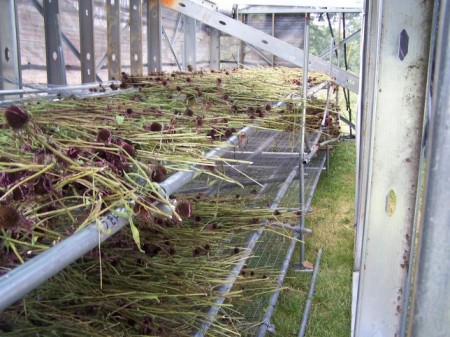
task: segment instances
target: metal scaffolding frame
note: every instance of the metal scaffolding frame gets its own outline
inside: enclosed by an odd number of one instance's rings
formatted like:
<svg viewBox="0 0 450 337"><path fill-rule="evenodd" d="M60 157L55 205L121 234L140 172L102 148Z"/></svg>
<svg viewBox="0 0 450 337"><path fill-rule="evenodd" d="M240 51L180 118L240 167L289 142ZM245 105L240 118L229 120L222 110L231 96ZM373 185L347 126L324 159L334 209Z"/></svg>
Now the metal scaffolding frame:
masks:
<svg viewBox="0 0 450 337"><path fill-rule="evenodd" d="M442 0L439 5L439 16L438 20L434 62L430 64L430 81L428 85L430 94L430 108L429 131L430 137L426 141L427 154L425 195L423 201L423 214L420 226L416 271L409 330L407 335L412 337L425 336L447 336L450 324L450 304L448 297L450 286L450 272L448 267L450 263L450 227L450 210L446 202L449 197L450 178L448 173L450 146L450 130L448 123L450 116L450 102L448 96L450 89L450 46L448 37L450 33L450 1ZM438 3L434 7L438 9Z"/></svg>
<svg viewBox="0 0 450 337"><path fill-rule="evenodd" d="M307 89L308 69L329 72L335 82L358 93L358 77L308 53L308 29L305 30L304 49L299 49L269 35L265 34L217 12L216 8L210 8L187 1L162 1L166 5L185 15L184 63L185 68L191 62L195 64L195 20L204 20L209 16L205 23L211 27L211 68L220 68L220 31L242 39L246 43L261 50L270 51L274 55L290 60L293 64L302 66L304 70L303 96L306 100L303 104L303 119L305 121ZM0 311L27 294L27 293L118 231L128 223L125 219L111 213L100 220L102 227L94 223L26 263L0 278ZM315 138L314 146L305 157L304 139L306 135L303 122L302 139L298 153L300 168L300 178L299 189L301 196L301 224L293 227L294 233L283 261L275 292L271 296L270 301L259 328L258 336L264 336L271 326L270 321L298 238L302 238L301 261L304 261L304 233L310 232L305 227L305 215L310 206L316 185L326 161L325 156L321 156L316 168L308 171L305 166L317 152L320 135ZM64 39L58 19L58 1L44 3L45 24L52 18L52 26L46 26L48 80L48 84L65 84L65 72L64 57L61 46ZM94 82L95 71L93 41L93 33L89 32L92 22L92 6L80 0L80 21L81 53L78 53L81 61L82 83ZM162 71L161 47L163 34L161 20L161 2L147 0L147 25L148 61L149 71ZM120 5L118 1L107 1L108 31L108 50L107 54L109 78L118 80L121 75L120 24ZM132 72L138 72L142 67L142 41L138 41L141 27L142 13L141 2L131 1L130 6L131 16L130 29L136 38L130 40L131 62ZM161 186L167 195L179 190L193 178L194 170L169 177ZM298 167L287 176L285 183L274 200L272 206L273 210L296 176ZM308 188L309 193L306 199L305 174L311 174L312 182ZM219 148L209 152L208 157L215 157L224 153L225 149ZM248 243L256 242L261 234L260 230ZM230 277L237 273L241 272L238 268L230 273ZM252 131L251 127L244 130L249 135ZM236 143L238 138L234 137L229 141ZM315 12L303 9L302 13ZM39 277L29 277L39 273ZM118 209L119 213L126 209Z"/></svg>
<svg viewBox="0 0 450 337"><path fill-rule="evenodd" d="M411 268L410 255L416 200L420 162L422 124L425 96L422 84L427 81L429 39L431 32L432 3L392 1L388 4L381 1L365 2L367 15L364 29L365 40L363 57L361 99L361 113L359 135L360 139L357 202L357 232L355 244L355 302L354 336L399 335L403 318L408 314L409 297L405 294L408 272Z"/></svg>

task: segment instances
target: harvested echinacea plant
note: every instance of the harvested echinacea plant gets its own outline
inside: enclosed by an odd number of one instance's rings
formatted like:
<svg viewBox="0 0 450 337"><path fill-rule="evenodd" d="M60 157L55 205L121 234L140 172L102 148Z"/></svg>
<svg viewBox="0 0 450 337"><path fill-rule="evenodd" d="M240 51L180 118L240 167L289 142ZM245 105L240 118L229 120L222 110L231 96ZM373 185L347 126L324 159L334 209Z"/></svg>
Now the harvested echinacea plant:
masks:
<svg viewBox="0 0 450 337"><path fill-rule="evenodd" d="M27 124L29 120L29 116L27 112L22 108L15 105L12 105L5 109L5 116L9 126L13 129L17 130L23 128Z"/></svg>
<svg viewBox="0 0 450 337"><path fill-rule="evenodd" d="M175 212L182 218L189 218L192 214L192 208L190 202L186 199L181 199L176 201Z"/></svg>
<svg viewBox="0 0 450 337"><path fill-rule="evenodd" d="M12 207L8 206L0 206L0 228L3 229L8 229L13 228L19 225L21 218L19 212Z"/></svg>
<svg viewBox="0 0 450 337"><path fill-rule="evenodd" d="M166 177L167 176L167 172L166 168L162 165L158 164L151 164L153 165L149 165L149 176L152 181L158 183L162 182Z"/></svg>

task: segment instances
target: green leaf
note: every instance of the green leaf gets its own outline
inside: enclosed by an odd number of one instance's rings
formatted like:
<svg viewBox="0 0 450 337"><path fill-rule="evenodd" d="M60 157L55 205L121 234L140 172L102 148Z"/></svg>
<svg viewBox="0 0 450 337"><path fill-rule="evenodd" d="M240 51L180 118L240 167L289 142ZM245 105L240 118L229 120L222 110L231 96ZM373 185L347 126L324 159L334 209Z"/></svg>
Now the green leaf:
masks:
<svg viewBox="0 0 450 337"><path fill-rule="evenodd" d="M122 125L124 122L125 117L120 115L116 115L116 121L118 125Z"/></svg>
<svg viewBox="0 0 450 337"><path fill-rule="evenodd" d="M31 241L31 245L34 246L39 238L39 236L33 236Z"/></svg>
<svg viewBox="0 0 450 337"><path fill-rule="evenodd" d="M140 241L140 237L138 228L135 225L133 221L130 216L130 218L129 221L132 234L133 239L137 246L140 252L144 253L144 252L141 247Z"/></svg>

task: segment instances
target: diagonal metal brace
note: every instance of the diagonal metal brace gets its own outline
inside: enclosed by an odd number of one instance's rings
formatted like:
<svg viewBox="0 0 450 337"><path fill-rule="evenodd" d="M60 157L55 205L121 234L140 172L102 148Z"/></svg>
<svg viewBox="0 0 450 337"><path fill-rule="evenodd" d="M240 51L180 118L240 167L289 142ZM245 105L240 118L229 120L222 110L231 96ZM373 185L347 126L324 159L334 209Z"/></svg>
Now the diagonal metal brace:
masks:
<svg viewBox="0 0 450 337"><path fill-rule="evenodd" d="M162 4L168 8L191 17L225 33L235 37L260 49L271 53L299 67L303 67L304 52L303 50L283 41L225 15L189 0L161 0ZM313 55L309 55L309 69L327 74L331 71L330 75L335 83L358 94L359 81L358 77L334 65L330 66L330 62L323 60L318 57Z"/></svg>

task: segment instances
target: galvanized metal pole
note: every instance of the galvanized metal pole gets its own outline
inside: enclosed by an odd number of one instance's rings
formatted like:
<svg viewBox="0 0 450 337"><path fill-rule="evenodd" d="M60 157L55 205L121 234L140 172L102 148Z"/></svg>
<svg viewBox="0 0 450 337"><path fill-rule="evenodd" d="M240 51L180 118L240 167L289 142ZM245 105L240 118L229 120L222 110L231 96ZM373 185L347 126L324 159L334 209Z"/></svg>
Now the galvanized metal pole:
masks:
<svg viewBox="0 0 450 337"><path fill-rule="evenodd" d="M183 66L184 70L188 70L189 67L192 67L192 69L196 69L196 20L192 18L185 15L184 18L184 28L183 61Z"/></svg>
<svg viewBox="0 0 450 337"><path fill-rule="evenodd" d="M142 0L130 0L130 64L130 71L132 75L143 75L142 42Z"/></svg>
<svg viewBox="0 0 450 337"><path fill-rule="evenodd" d="M300 233L295 232L292 238L285 257L277 282L277 286L270 299L269 304L265 313L261 324L256 336L259 337L264 337L268 331L271 324L271 319L275 310L278 300L281 288L284 282L290 263L295 248L299 237L299 234L303 236L306 233L305 228L300 227ZM309 209L311 202L325 162L325 158L323 158L318 166L317 173L312 184L311 188L310 193L307 199L305 208Z"/></svg>
<svg viewBox="0 0 450 337"><path fill-rule="evenodd" d="M107 26L107 53L108 75L108 80L121 80L121 52L120 29L120 0L106 0Z"/></svg>
<svg viewBox="0 0 450 337"><path fill-rule="evenodd" d="M162 26L161 22L162 18L161 13L161 4L160 0L147 0L147 49L148 71L149 73L154 72L158 72L162 71Z"/></svg>
<svg viewBox="0 0 450 337"><path fill-rule="evenodd" d="M79 0L79 18L80 40L80 51L81 75L82 83L88 83L95 82L96 78L95 61L94 34L93 2L89 0Z"/></svg>
<svg viewBox="0 0 450 337"><path fill-rule="evenodd" d="M300 224L301 228L305 228L306 214L307 211L305 203L305 180L304 176L305 172L305 165L304 161L305 149L306 115L307 109L307 100L308 80L309 58L308 60L309 52L309 34L310 14L305 12L304 42L304 50L303 73L302 95L303 101L303 106L301 122L300 149L300 193L301 215L301 222ZM300 234L300 269L305 259L305 248L304 235Z"/></svg>
<svg viewBox="0 0 450 337"><path fill-rule="evenodd" d="M64 55L62 45L62 40L60 24L59 9L59 0L44 0L43 4L44 10L44 17L45 39L46 51L47 73L47 81L49 85L67 85Z"/></svg>
<svg viewBox="0 0 450 337"><path fill-rule="evenodd" d="M213 70L219 70L220 68L220 31L214 28L210 27L210 69Z"/></svg>
<svg viewBox="0 0 450 337"><path fill-rule="evenodd" d="M271 15L272 19L271 24L272 24L271 29L271 34L274 38L275 36L275 13L272 13ZM271 66L274 67L275 65L275 55L272 54L271 57Z"/></svg>
<svg viewBox="0 0 450 337"><path fill-rule="evenodd" d="M321 258L322 254L322 249L319 249L314 267L312 276L309 289L307 300L305 304L305 308L303 314L302 320L300 328L298 335L298 337L303 337L305 334L311 306L314 294L317 277Z"/></svg>
<svg viewBox="0 0 450 337"><path fill-rule="evenodd" d="M427 175L420 237L416 277L411 315L410 337L427 336L449 336L450 318L450 214L448 203L450 196L450 177L449 173L450 161L450 129L449 125L450 117L450 101L448 96L450 92L450 45L449 41L450 31L450 0L441 0L440 4L434 68L434 80L432 84L432 104L430 126L430 136L427 146L428 159L426 171Z"/></svg>
<svg viewBox="0 0 450 337"><path fill-rule="evenodd" d="M1 51L0 56L0 90L9 90L20 89L22 85L20 65L20 51L18 30L17 23L17 14L15 0L9 0L7 1L0 1L0 47ZM8 98L19 98L13 96L7 97L0 93L0 100Z"/></svg>
<svg viewBox="0 0 450 337"><path fill-rule="evenodd" d="M404 306L404 289L407 279L417 189L422 125L425 97L423 86L426 81L427 65L433 2L392 0L387 2L379 0L369 4L367 12L369 23L365 36L370 35L369 44L365 52L364 73L366 77L363 82L362 98L363 114L367 115L366 133L362 134L366 153L364 166L367 171L364 175L368 181L362 182L367 189L365 194L358 194L364 206L364 213L360 214L362 221L357 225L363 227L361 261L357 299L355 323L355 336L395 336L400 330L402 313L408 308Z"/></svg>

